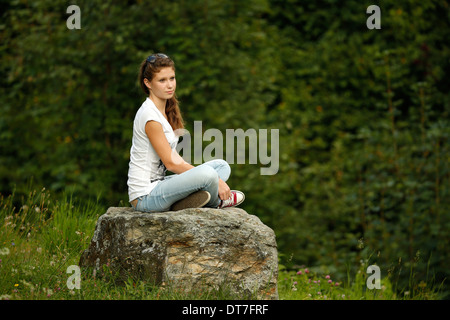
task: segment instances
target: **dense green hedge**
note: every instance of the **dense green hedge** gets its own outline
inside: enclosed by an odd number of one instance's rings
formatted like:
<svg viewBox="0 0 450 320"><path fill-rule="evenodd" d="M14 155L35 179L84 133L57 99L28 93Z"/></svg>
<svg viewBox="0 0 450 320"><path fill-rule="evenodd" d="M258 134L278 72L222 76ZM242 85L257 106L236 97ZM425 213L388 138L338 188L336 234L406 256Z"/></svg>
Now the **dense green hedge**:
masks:
<svg viewBox="0 0 450 320"><path fill-rule="evenodd" d="M276 175L261 175L259 164L233 164L230 186L244 191L248 195L243 209L258 216L276 231L280 251L290 258L286 263L325 266L331 271L345 275L348 268L358 270L360 258L370 257L385 273L392 272L401 258L405 269L414 268L414 278L426 280L427 269L439 281L448 276L449 250L449 79L449 10L447 1L376 1L381 9L381 29L369 30L366 26L368 1L148 1L74 1L81 9L81 30L67 30L67 1L15 1L1 5L1 18L0 189L1 193L27 193L31 180L56 192L70 188L80 197L96 197L99 192L105 205L117 205L128 200L126 184L133 117L144 98L136 83L138 65L150 52L165 52L173 58L177 66L178 95L188 131L193 132L194 120L203 120L203 129L278 129L280 134L279 152L280 168Z"/></svg>

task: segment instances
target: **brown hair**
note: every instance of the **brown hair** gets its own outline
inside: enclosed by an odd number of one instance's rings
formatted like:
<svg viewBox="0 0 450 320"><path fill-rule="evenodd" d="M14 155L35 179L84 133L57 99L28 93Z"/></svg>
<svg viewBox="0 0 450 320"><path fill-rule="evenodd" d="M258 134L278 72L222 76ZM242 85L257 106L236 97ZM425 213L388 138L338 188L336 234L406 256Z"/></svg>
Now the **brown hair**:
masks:
<svg viewBox="0 0 450 320"><path fill-rule="evenodd" d="M151 62L152 63L148 62L148 58L143 61L140 66L138 80L141 87L145 94L148 96L151 93L145 84L143 79L147 78L151 82L156 72L157 73L163 68L168 67L172 67L175 71L175 66L173 60L166 56L158 55L150 55L157 58ZM174 94L173 97L167 100L166 105L165 111L168 119L169 124L171 125L173 130L180 129L184 129L184 123L179 107L179 103L177 99L176 94Z"/></svg>

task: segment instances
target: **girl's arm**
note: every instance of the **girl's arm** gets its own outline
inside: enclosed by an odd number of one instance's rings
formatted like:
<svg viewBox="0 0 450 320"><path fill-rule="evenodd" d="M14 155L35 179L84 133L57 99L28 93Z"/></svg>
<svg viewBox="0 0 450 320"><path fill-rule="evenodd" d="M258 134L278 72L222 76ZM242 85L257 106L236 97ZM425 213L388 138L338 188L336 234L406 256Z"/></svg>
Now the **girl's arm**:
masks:
<svg viewBox="0 0 450 320"><path fill-rule="evenodd" d="M165 136L162 126L159 122L153 121L148 121L145 127L145 131L150 142L155 150L167 169L168 170L174 173L179 174L193 168L195 167L188 163L175 151L177 150L172 150Z"/></svg>

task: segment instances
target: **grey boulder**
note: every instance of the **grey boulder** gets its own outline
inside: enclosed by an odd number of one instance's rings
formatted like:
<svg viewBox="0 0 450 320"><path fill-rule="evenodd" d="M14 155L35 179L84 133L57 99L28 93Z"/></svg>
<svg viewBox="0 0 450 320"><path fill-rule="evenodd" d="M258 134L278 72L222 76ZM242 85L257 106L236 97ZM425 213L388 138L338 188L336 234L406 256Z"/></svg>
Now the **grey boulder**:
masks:
<svg viewBox="0 0 450 320"><path fill-rule="evenodd" d="M83 252L79 263L81 267L90 267L96 275L103 265L107 265L123 280L130 276L159 285L172 285L188 291L201 286L210 289L225 286L239 298L278 299L277 283L278 269L277 244L273 230L261 222L259 218L239 208L216 209L208 208L187 209L176 211L153 213L139 212L127 207L111 207L98 219L95 231L88 249Z"/></svg>

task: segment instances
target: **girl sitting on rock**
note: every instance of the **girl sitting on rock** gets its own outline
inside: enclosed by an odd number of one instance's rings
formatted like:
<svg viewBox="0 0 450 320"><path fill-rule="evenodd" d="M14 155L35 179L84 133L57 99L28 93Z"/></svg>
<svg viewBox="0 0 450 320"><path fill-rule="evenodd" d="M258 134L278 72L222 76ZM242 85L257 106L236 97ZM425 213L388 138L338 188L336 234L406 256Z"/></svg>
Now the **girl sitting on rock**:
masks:
<svg viewBox="0 0 450 320"><path fill-rule="evenodd" d="M128 175L128 189L130 203L137 211L154 212L202 207L222 208L236 206L243 202L245 198L244 194L240 191L230 189L226 182L231 172L229 164L223 160L212 160L195 167L185 161L175 149L178 141L178 136L174 133L184 129L183 122L175 92L176 88L175 69L174 62L167 55L159 53L151 55L141 63L139 75L139 82L142 89L148 96L137 112L133 124L133 133ZM166 170L172 171L174 175L165 176Z"/></svg>

